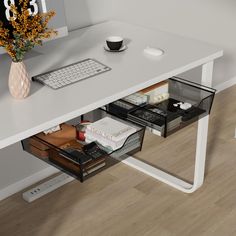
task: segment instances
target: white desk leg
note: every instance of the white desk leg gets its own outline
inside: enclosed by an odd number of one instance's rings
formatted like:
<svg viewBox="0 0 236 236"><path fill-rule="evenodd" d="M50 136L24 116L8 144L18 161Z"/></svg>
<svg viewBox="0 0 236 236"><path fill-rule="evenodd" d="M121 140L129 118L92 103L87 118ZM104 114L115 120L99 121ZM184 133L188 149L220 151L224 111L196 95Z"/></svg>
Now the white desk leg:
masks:
<svg viewBox="0 0 236 236"><path fill-rule="evenodd" d="M171 186L177 189L186 193L192 193L202 186L204 179L205 166L206 154L207 143L208 129L209 116L207 116L198 121L198 130L197 137L196 150L195 165L194 180L193 184L188 183L166 172L145 163L132 157L129 157L122 161L123 163L132 167L150 176ZM212 82L213 62L209 62L202 66L202 84L206 86L211 86Z"/></svg>
<svg viewBox="0 0 236 236"><path fill-rule="evenodd" d="M194 179L194 183L192 189L193 189L192 193L193 192L197 189L202 186L204 180L205 166L206 155L207 143L208 129L209 119L209 115L199 120L198 125L197 143L196 150L195 171ZM213 64L213 61L203 65L202 70L202 83L203 85L211 87L212 85Z"/></svg>

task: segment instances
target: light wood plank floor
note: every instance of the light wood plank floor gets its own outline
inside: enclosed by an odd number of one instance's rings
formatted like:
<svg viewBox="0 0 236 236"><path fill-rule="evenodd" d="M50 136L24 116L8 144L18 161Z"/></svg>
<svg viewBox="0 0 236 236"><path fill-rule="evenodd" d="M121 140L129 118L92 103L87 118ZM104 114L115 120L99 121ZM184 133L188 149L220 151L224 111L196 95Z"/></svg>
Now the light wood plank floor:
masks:
<svg viewBox="0 0 236 236"><path fill-rule="evenodd" d="M211 116L206 171L206 178L203 187L194 194L188 195L178 191L122 164L117 165L89 180L83 184L75 181L40 199L30 204L23 201L20 193L0 202L0 236L68 236L114 236L138 235L179 236L223 236L236 235L236 139L233 138L236 125L236 85L217 95ZM193 165L195 152L196 130L196 123L165 139L150 135L146 137L143 151L136 156L189 180L193 177Z"/></svg>

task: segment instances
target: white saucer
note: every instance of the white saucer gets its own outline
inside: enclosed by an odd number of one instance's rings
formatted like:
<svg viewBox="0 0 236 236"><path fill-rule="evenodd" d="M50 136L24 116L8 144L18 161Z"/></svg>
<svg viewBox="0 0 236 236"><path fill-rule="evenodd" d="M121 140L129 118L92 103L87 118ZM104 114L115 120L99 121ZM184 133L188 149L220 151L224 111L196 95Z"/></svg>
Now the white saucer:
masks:
<svg viewBox="0 0 236 236"><path fill-rule="evenodd" d="M121 52L127 49L127 47L128 46L124 45L118 50L110 50L107 45L104 45L104 49L107 51L112 52Z"/></svg>

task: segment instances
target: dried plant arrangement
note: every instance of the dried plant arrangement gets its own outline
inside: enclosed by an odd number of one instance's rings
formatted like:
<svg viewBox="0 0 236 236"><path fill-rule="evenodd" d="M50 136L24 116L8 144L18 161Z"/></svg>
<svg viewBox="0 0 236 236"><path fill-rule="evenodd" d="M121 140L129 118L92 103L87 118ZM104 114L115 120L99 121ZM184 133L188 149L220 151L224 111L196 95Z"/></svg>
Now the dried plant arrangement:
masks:
<svg viewBox="0 0 236 236"><path fill-rule="evenodd" d="M0 47L4 47L6 51L11 57L13 62L21 62L24 58L25 54L37 45L42 45L43 40L48 39L56 35L58 33L53 29L48 28L48 23L55 14L54 10L46 13L31 14L28 8L30 0L19 0L17 5L10 5L9 12L12 14L9 18L9 27L5 27L3 23L0 20Z"/></svg>

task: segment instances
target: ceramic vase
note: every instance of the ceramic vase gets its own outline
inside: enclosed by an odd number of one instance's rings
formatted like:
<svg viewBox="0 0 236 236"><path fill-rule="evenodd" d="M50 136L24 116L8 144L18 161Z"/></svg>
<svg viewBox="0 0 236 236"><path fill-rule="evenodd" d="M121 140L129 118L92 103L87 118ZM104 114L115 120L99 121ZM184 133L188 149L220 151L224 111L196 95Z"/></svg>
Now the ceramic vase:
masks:
<svg viewBox="0 0 236 236"><path fill-rule="evenodd" d="M26 70L25 64L22 62L12 62L9 75L9 80L8 82L9 90L12 96L17 99L22 99L26 98L29 94L30 90L30 86L31 84L29 76Z"/></svg>

